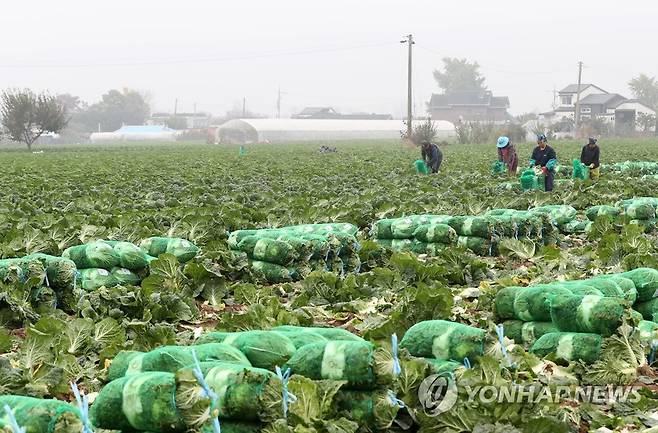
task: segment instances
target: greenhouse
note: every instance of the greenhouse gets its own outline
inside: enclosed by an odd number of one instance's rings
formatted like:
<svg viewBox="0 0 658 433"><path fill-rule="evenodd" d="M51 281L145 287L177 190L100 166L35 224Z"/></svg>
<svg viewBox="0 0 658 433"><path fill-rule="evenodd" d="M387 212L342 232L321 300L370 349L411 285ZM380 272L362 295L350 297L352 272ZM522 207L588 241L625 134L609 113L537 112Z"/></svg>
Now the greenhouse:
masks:
<svg viewBox="0 0 658 433"><path fill-rule="evenodd" d="M341 140L390 139L399 139L406 125L400 120L354 120L332 119L235 119L222 124L217 130L216 143L244 143ZM447 121L434 121L438 139L449 139L456 136L454 124Z"/></svg>
<svg viewBox="0 0 658 433"><path fill-rule="evenodd" d="M113 132L99 132L90 134L90 140L92 143L107 142L115 142L119 141L130 142L145 141L172 142L176 141L176 131L163 125L135 125L131 126L125 125Z"/></svg>

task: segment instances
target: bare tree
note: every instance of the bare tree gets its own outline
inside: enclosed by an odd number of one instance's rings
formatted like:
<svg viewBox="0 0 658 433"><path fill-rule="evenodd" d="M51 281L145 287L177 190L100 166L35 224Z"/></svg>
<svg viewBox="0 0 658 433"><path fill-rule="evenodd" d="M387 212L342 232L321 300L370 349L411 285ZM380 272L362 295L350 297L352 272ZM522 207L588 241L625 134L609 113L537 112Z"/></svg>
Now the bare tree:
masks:
<svg viewBox="0 0 658 433"><path fill-rule="evenodd" d="M2 118L2 124L9 138L14 141L26 143L29 151L33 144L40 136L46 132L58 133L65 128L69 120L65 107L57 98L45 93L37 94L29 89L15 89L3 91L0 97L0 114Z"/></svg>

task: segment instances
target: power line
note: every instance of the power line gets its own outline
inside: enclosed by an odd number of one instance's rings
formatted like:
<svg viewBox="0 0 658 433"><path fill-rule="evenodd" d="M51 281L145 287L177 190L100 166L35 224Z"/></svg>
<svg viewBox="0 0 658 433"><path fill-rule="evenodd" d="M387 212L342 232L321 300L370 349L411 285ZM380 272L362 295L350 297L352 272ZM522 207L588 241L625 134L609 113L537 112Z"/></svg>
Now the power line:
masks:
<svg viewBox="0 0 658 433"><path fill-rule="evenodd" d="M163 65L179 64L202 63L215 63L278 57L289 56L295 56L322 53L348 51L361 49L374 48L393 45L392 43L382 43L378 44L362 45L346 47L321 48L291 51L274 52L241 56L208 58L184 59L157 60L151 61L117 62L96 63L58 64L0 64L0 68L24 68L28 69L45 68L82 68L105 67L123 67L140 66Z"/></svg>

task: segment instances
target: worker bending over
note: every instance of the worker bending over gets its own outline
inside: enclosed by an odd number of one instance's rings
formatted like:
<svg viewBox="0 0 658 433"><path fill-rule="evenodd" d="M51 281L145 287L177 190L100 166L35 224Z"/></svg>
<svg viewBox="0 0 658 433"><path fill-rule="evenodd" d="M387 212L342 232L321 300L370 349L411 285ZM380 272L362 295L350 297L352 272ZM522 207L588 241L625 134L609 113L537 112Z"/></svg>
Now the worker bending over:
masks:
<svg viewBox="0 0 658 433"><path fill-rule="evenodd" d="M510 139L506 136L500 136L497 141L498 156L498 160L505 164L509 173L516 173L518 164L518 157L515 148L512 143Z"/></svg>
<svg viewBox="0 0 658 433"><path fill-rule="evenodd" d="M588 145L583 146L580 159L582 164L583 164L589 168L589 175L590 179L594 180L598 180L600 176L600 149L597 143L597 139L589 136Z"/></svg>
<svg viewBox="0 0 658 433"><path fill-rule="evenodd" d="M549 192L553 190L554 183L555 169L557 165L557 157L553 148L548 145L546 134L539 134L537 140L537 147L533 150L530 162L530 168L539 167L544 175L545 177L545 191Z"/></svg>
<svg viewBox="0 0 658 433"><path fill-rule="evenodd" d="M431 173L436 173L438 172L443 159L443 155L437 145L426 140L421 142L421 155L423 160L429 169Z"/></svg>

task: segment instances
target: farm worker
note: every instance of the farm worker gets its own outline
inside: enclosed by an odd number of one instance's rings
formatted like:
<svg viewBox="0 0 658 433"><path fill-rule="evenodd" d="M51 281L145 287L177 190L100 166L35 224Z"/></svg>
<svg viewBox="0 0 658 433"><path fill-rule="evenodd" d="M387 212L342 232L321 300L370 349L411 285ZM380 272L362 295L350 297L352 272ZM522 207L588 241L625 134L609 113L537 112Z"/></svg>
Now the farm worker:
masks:
<svg viewBox="0 0 658 433"><path fill-rule="evenodd" d="M427 140L423 140L421 144L421 155L422 159L428 167L431 173L437 173L439 169L442 162L443 157L442 153L436 144L431 143Z"/></svg>
<svg viewBox="0 0 658 433"><path fill-rule="evenodd" d="M548 145L546 134L539 134L537 140L537 147L533 150L530 162L530 167L540 167L545 177L545 191L552 191L554 182L555 168L557 165L557 157L553 148Z"/></svg>
<svg viewBox="0 0 658 433"><path fill-rule="evenodd" d="M582 164L583 164L589 168L589 175L592 180L597 180L600 175L600 164L599 160L600 154L600 149L597 143L597 138L589 137L587 145L583 146L580 159Z"/></svg>
<svg viewBox="0 0 658 433"><path fill-rule="evenodd" d="M507 167L507 168L510 173L516 173L518 164L518 159L516 151L510 139L506 136L500 136L497 141L498 157L499 161L503 162Z"/></svg>

